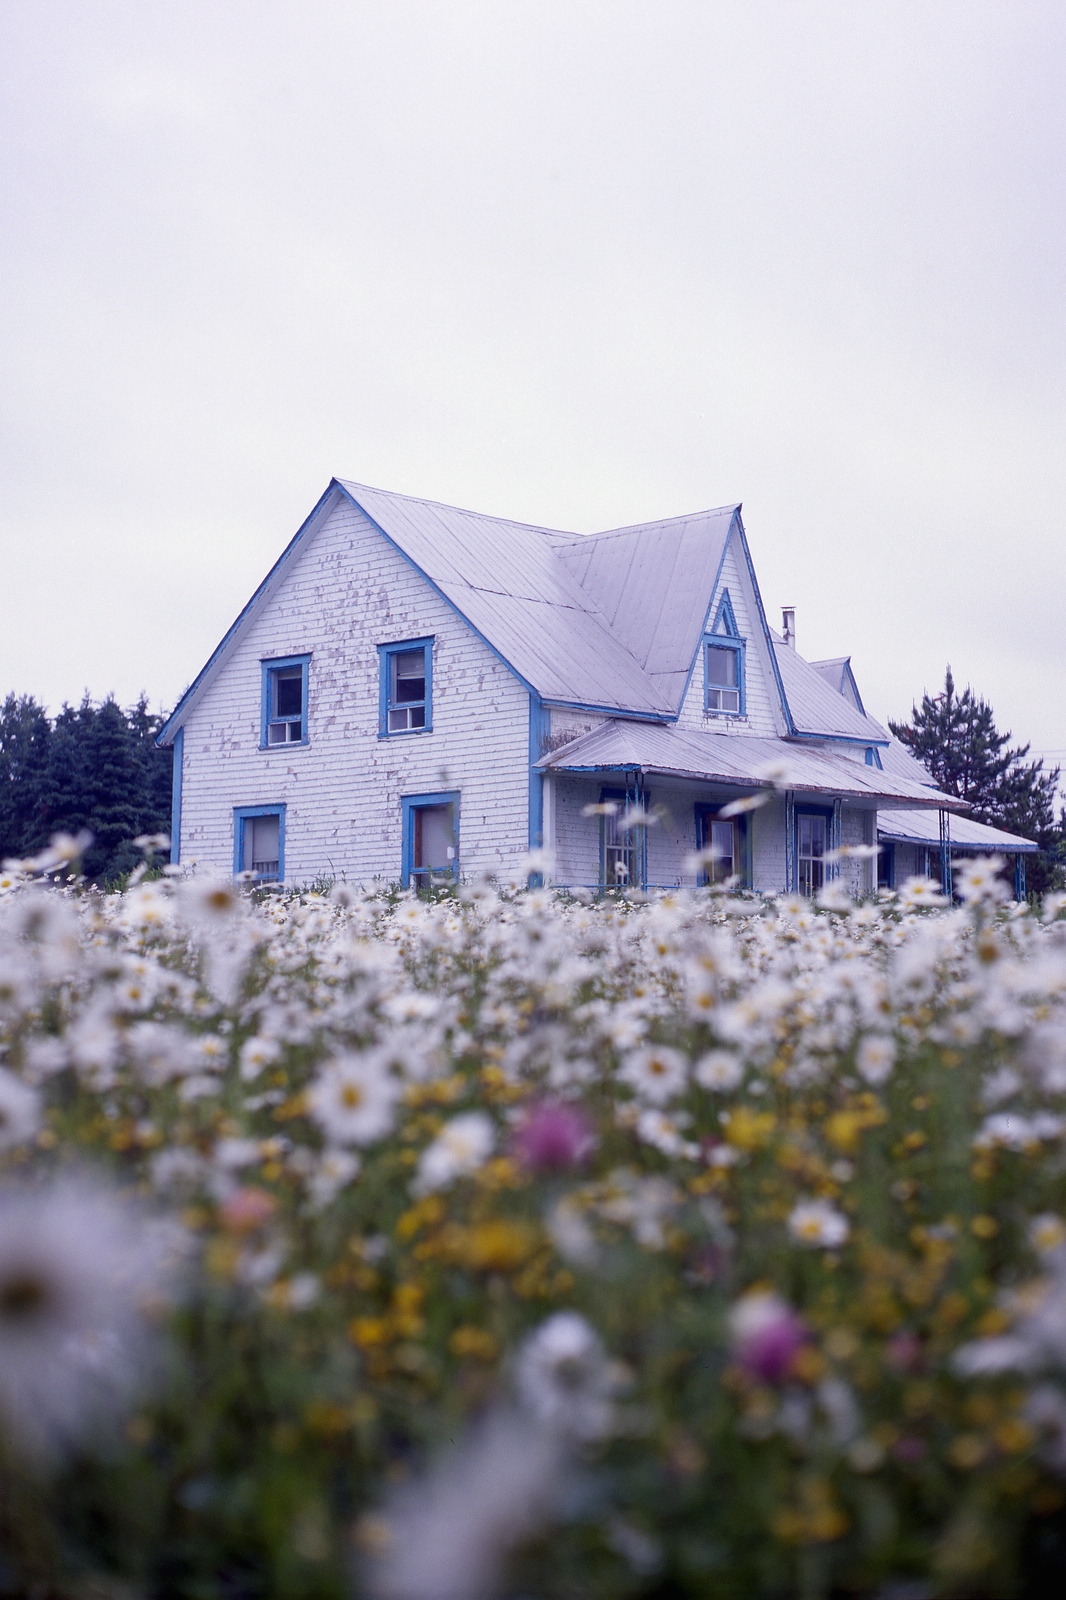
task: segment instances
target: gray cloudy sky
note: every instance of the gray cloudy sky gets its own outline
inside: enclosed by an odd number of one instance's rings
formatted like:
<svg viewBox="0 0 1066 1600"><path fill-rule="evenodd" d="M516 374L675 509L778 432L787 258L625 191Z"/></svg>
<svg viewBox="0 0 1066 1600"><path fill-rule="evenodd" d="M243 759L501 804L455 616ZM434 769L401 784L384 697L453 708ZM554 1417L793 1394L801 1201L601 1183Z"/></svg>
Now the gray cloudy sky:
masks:
<svg viewBox="0 0 1066 1600"><path fill-rule="evenodd" d="M811 657L850 652L869 710L899 715L951 665L991 699L1000 721L1044 751L1066 748L1063 507L1066 488L1066 6L986 0L735 0L374 0L169 0L166 6L84 0L0 0L0 690L32 691L54 708L84 690L171 705L333 475L584 532L740 499L770 619L796 604L800 649Z"/></svg>

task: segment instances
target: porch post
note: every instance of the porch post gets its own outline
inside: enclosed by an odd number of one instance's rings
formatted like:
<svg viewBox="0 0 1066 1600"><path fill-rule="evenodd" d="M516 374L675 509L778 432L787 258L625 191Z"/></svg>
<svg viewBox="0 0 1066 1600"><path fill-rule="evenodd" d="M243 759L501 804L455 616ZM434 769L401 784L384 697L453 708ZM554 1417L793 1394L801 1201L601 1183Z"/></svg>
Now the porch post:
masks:
<svg viewBox="0 0 1066 1600"><path fill-rule="evenodd" d="M949 900L953 899L950 842L950 814L943 808L939 808L940 840L941 890Z"/></svg>
<svg viewBox="0 0 1066 1600"><path fill-rule="evenodd" d="M842 842L842 799L838 797L834 799L830 827L830 848L833 853L839 852ZM840 857L836 854L827 876L837 880L841 875Z"/></svg>
<svg viewBox="0 0 1066 1600"><path fill-rule="evenodd" d="M797 891L795 820L795 799L793 791L785 790L785 893L793 894Z"/></svg>
<svg viewBox="0 0 1066 1600"><path fill-rule="evenodd" d="M1024 855L1020 852L1015 856L1015 898L1018 902L1026 899L1026 868Z"/></svg>

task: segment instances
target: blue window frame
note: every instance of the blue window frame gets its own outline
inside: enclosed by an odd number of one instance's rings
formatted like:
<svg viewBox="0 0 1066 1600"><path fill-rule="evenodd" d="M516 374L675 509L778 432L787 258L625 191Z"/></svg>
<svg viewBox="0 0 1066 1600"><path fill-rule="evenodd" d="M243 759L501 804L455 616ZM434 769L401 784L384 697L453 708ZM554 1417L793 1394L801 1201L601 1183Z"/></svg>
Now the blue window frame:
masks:
<svg viewBox="0 0 1066 1600"><path fill-rule="evenodd" d="M826 867L825 856L831 845L833 809L811 805L796 805L794 809L796 881L796 890L801 895L811 897L823 887L826 880Z"/></svg>
<svg viewBox="0 0 1066 1600"><path fill-rule="evenodd" d="M743 641L715 637L704 640L705 668L705 711L712 714L741 716L745 714L745 650Z"/></svg>
<svg viewBox="0 0 1066 1600"><path fill-rule="evenodd" d="M249 872L260 882L283 881L285 873L285 855L286 805L282 803L234 808L234 874Z"/></svg>
<svg viewBox="0 0 1066 1600"><path fill-rule="evenodd" d="M731 878L738 878L743 886L750 883L750 844L749 817L745 815L724 819L719 816L722 803L698 803L695 808L697 850L715 849L716 857L703 870L700 881L705 885L722 883Z"/></svg>
<svg viewBox="0 0 1066 1600"><path fill-rule="evenodd" d="M434 639L429 637L379 645L380 682L379 687L379 736L383 737L432 731L432 668Z"/></svg>
<svg viewBox="0 0 1066 1600"><path fill-rule="evenodd" d="M459 870L460 791L442 791L401 797L403 829L402 880L404 887L429 888L434 880L446 877L457 878Z"/></svg>
<svg viewBox="0 0 1066 1600"><path fill-rule="evenodd" d="M741 716L746 715L745 658L745 641L740 635L729 591L725 589L719 602L713 625L703 641L705 698L704 707L706 714Z"/></svg>
<svg viewBox="0 0 1066 1600"><path fill-rule="evenodd" d="M879 889L895 889L895 846L891 843L881 845L877 861L877 885Z"/></svg>
<svg viewBox="0 0 1066 1600"><path fill-rule="evenodd" d="M647 793L639 795L621 788L604 787L600 794L600 806L613 806L614 810L600 812L600 885L601 889L645 888L647 876L647 831L645 827L623 827L623 821L627 808L638 803L646 810L649 804Z"/></svg>
<svg viewBox="0 0 1066 1600"><path fill-rule="evenodd" d="M260 747L264 749L308 743L308 687L310 654L262 660L261 731Z"/></svg>

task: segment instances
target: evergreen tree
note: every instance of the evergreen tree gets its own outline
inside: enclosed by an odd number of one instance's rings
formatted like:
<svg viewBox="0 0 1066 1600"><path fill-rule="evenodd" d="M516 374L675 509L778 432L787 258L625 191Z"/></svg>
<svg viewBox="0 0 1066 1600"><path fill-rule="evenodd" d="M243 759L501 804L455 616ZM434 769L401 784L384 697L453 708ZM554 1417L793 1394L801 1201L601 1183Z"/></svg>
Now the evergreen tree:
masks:
<svg viewBox="0 0 1066 1600"><path fill-rule="evenodd" d="M9 696L0 709L0 859L33 855L55 833L89 830L94 838L83 865L88 877L104 884L135 866L140 856L132 841L139 835L170 831L172 755L154 744L163 719L149 712L145 696L126 713L110 697L97 707L86 696L77 708L65 704L53 723L34 699Z"/></svg>
<svg viewBox="0 0 1066 1600"><path fill-rule="evenodd" d="M48 775L52 729L44 709L32 697L9 694L0 709L0 861L12 857L21 857L39 848L46 839L49 783Z"/></svg>
<svg viewBox="0 0 1066 1600"><path fill-rule="evenodd" d="M942 693L932 696L925 692L920 706L912 706L910 723L888 723L893 734L925 765L939 788L971 803L971 817L1039 843L1041 855L1029 861L1029 885L1041 893L1053 883L1066 829L1062 815L1057 823L1054 810L1060 774L1058 766L1045 773L1043 760L1027 761L1031 745L1011 746L1012 733L998 731L991 706L968 686L959 694L949 664Z"/></svg>

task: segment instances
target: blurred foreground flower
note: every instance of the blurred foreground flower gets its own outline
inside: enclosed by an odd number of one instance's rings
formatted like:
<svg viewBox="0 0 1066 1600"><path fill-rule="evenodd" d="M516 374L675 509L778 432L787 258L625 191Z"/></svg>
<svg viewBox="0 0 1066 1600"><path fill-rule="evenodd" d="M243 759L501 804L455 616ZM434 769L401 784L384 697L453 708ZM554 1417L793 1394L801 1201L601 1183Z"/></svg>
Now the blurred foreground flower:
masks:
<svg viewBox="0 0 1066 1600"><path fill-rule="evenodd" d="M807 1325L787 1303L770 1290L753 1290L742 1296L733 1306L729 1320L735 1358L749 1375L764 1383L778 1384L789 1372L793 1358L811 1336Z"/></svg>
<svg viewBox="0 0 1066 1600"><path fill-rule="evenodd" d="M46 1186L0 1189L0 1420L16 1451L37 1460L47 1460L85 1443L95 1433L108 1431L152 1377L158 1350L154 1317L173 1284L184 1241L179 1229L149 1216L92 1179L63 1177Z"/></svg>
<svg viewBox="0 0 1066 1600"><path fill-rule="evenodd" d="M531 1170L564 1169L578 1165L592 1149L594 1142L593 1130L587 1116L579 1107L547 1101L533 1107L517 1130L514 1141L516 1154Z"/></svg>
<svg viewBox="0 0 1066 1600"><path fill-rule="evenodd" d="M502 1407L491 1413L420 1482L399 1493L384 1517L371 1519L360 1527L363 1542L377 1558L370 1591L379 1600L485 1600L497 1592L509 1551L553 1517L573 1448L602 1438L611 1430L611 1397L616 1385L601 1339L587 1321L575 1312L560 1312L548 1318L528 1336L518 1352L514 1380L520 1408Z"/></svg>
<svg viewBox="0 0 1066 1600"><path fill-rule="evenodd" d="M491 1414L425 1478L398 1495L384 1517L365 1520L360 1528L361 1542L379 1557L371 1578L370 1593L379 1600L485 1600L495 1593L509 1550L534 1532L550 1515L556 1482L565 1458L559 1437L510 1409Z"/></svg>

